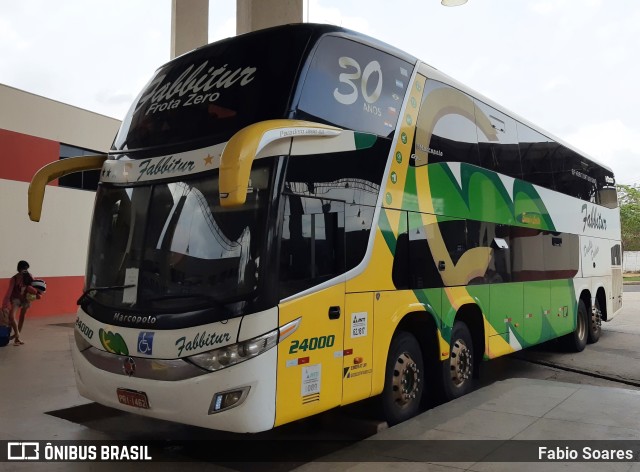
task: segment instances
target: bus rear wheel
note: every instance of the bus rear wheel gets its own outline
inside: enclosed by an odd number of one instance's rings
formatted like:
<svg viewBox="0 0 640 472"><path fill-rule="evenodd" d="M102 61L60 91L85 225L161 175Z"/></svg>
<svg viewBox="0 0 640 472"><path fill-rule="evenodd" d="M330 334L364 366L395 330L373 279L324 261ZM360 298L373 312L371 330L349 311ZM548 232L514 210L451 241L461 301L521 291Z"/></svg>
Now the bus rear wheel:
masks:
<svg viewBox="0 0 640 472"><path fill-rule="evenodd" d="M382 395L382 406L384 418L390 426L400 423L416 415L420 410L420 405L423 394L424 382L424 364L420 345L413 335L404 331L400 331L393 336L387 360L384 389Z"/></svg>
<svg viewBox="0 0 640 472"><path fill-rule="evenodd" d="M590 318L588 315L586 306L583 300L580 299L578 305L578 310L576 322L576 327L574 331L566 335L561 338L566 349L571 352L582 352L586 346L587 342L590 323Z"/></svg>
<svg viewBox="0 0 640 472"><path fill-rule="evenodd" d="M473 342L468 326L463 321L455 321L451 334L450 353L449 358L442 363L443 385L443 392L446 400L451 400L462 396L473 390L474 386L474 381L473 376L475 360Z"/></svg>
<svg viewBox="0 0 640 472"><path fill-rule="evenodd" d="M601 326L602 322L602 313L598 299L596 297L592 311L590 319L588 335L588 343L596 343L599 339L601 335L602 330Z"/></svg>

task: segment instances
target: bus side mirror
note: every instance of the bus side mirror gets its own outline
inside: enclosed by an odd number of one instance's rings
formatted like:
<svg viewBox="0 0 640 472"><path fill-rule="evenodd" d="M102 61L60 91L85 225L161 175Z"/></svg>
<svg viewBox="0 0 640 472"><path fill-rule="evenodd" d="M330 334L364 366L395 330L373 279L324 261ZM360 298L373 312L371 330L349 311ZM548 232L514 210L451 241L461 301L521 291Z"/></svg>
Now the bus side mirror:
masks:
<svg viewBox="0 0 640 472"><path fill-rule="evenodd" d="M101 169L104 162L107 158L107 154L82 156L67 158L47 164L36 172L32 179L28 189L28 210L30 219L35 222L40 221L42 207L46 185L51 181L72 173L88 170L92 170Z"/></svg>
<svg viewBox="0 0 640 472"><path fill-rule="evenodd" d="M299 136L322 137L331 137L341 135L342 129L322 124L298 120L280 119L282 120L268 120L252 124L239 131L229 140L221 156L219 184L219 191L220 203L222 207L231 207L243 205L246 200L248 182L253 161L258 154L273 142L282 139L288 139Z"/></svg>

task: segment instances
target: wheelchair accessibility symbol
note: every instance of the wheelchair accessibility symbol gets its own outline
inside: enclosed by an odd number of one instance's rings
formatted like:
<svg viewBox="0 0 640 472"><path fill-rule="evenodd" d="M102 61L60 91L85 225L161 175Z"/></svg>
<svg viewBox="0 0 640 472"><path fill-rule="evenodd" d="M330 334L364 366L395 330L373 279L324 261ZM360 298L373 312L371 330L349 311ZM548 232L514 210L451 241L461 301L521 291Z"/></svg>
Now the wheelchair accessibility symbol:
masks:
<svg viewBox="0 0 640 472"><path fill-rule="evenodd" d="M153 343L154 332L140 332L138 337L137 350L139 353L147 355L152 355Z"/></svg>

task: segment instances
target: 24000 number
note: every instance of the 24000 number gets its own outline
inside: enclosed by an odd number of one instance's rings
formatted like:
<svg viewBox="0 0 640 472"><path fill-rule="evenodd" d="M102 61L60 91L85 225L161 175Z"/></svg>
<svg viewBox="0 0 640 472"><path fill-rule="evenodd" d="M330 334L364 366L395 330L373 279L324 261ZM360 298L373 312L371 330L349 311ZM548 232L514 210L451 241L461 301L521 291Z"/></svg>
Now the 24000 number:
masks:
<svg viewBox="0 0 640 472"><path fill-rule="evenodd" d="M295 340L292 341L289 352L290 354L294 354L300 351L314 350L318 349L322 349L326 347L333 347L335 340L335 335L329 335L327 336L322 336L318 337L306 338L301 341Z"/></svg>

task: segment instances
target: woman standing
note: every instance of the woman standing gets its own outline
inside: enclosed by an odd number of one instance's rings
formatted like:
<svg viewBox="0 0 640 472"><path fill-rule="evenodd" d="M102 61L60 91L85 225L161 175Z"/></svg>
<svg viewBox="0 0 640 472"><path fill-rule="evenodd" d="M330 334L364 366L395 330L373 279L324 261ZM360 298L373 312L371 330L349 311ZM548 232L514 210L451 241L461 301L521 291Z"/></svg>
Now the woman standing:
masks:
<svg viewBox="0 0 640 472"><path fill-rule="evenodd" d="M20 336L20 331L22 327L26 313L30 306L30 302L27 297L28 294L34 295L39 299L39 294L37 290L31 287L32 277L28 272L29 266L28 262L22 260L17 263L17 272L10 280L9 287L3 301L2 307L9 310L9 322L14 332L14 346L18 346L24 344ZM20 309L20 319L19 324L16 320L16 316Z"/></svg>

